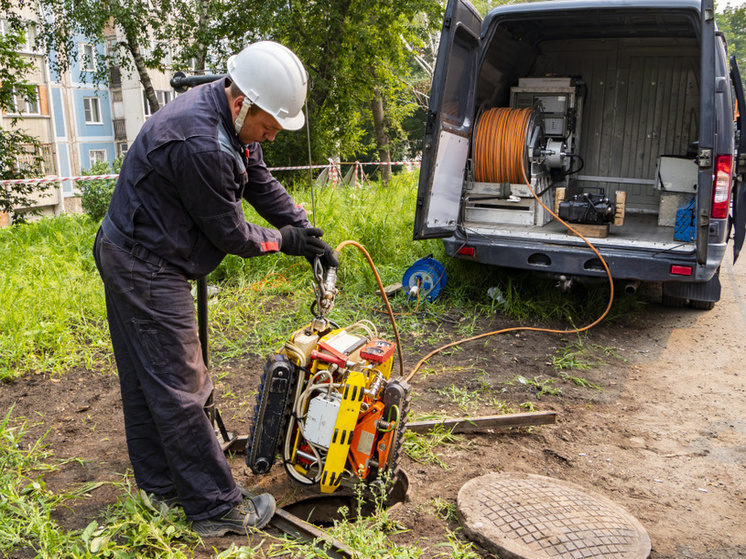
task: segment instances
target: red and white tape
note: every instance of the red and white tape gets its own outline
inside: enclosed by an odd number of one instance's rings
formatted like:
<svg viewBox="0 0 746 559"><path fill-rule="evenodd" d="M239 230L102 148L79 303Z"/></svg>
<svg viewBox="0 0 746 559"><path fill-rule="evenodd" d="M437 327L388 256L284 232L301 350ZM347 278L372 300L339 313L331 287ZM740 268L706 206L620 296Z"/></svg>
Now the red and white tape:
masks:
<svg viewBox="0 0 746 559"><path fill-rule="evenodd" d="M111 179L115 179L120 175L116 174L108 174L106 175L91 175L83 176L61 177L48 177L38 178L20 179L4 180L0 181L0 185L28 184L55 182L63 182L71 180L79 181L80 180L92 180Z"/></svg>
<svg viewBox="0 0 746 559"><path fill-rule="evenodd" d="M73 181L100 180L109 179L117 179L119 174L107 174L105 175L92 175L61 177L51 177L20 179L1 180L0 185L33 184ZM279 167L271 167L267 169L271 172L280 171L310 170L308 169L324 169L332 166L328 164L325 165L319 164L317 165ZM389 163L383 162L363 162L337 163L334 165L373 165L377 166L386 165L419 165L421 161L412 161L408 162L393 162Z"/></svg>

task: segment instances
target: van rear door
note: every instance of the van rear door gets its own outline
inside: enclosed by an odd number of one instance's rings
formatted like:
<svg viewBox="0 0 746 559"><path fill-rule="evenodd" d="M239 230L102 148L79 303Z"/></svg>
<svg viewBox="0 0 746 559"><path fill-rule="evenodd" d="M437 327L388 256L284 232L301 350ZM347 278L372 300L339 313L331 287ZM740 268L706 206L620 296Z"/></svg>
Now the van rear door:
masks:
<svg viewBox="0 0 746 559"><path fill-rule="evenodd" d="M469 150L473 120L481 17L467 0L449 0L446 8L438 55L433 77L430 102L423 144L423 151L413 235L415 240L448 236L455 231L460 210L460 202Z"/></svg>
<svg viewBox="0 0 746 559"><path fill-rule="evenodd" d="M746 103L743 86L735 55L730 57L731 79L735 92L737 105L736 124L737 136L735 166L735 181L732 194L733 200L732 219L731 223L734 228L734 264L738 257L746 236L746 131L743 126L744 118L742 111L746 111Z"/></svg>
<svg viewBox="0 0 746 559"><path fill-rule="evenodd" d="M716 82L715 57L715 21L714 0L702 0L701 9L701 24L700 102L699 151L697 160L699 165L697 196L696 245L697 263L703 267L707 262L707 255L713 183L713 169L715 154L715 111L716 103L715 98Z"/></svg>

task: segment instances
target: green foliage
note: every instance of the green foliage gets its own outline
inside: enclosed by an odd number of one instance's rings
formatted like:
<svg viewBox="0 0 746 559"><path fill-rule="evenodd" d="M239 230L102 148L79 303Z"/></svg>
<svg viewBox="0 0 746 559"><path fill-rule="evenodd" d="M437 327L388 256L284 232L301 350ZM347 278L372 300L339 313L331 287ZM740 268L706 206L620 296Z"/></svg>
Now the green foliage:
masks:
<svg viewBox="0 0 746 559"><path fill-rule="evenodd" d="M729 55L735 54L738 63L742 78L746 70L746 7L742 6L737 7L733 7L725 2L726 6L722 11L716 11L716 20L719 28L725 35L728 45L728 51ZM716 8L721 3L716 2Z"/></svg>
<svg viewBox="0 0 746 559"><path fill-rule="evenodd" d="M451 430L445 430L442 425L437 425L426 434L419 434L409 431L405 431L402 445L404 452L413 460L425 464L438 464L445 470L449 469L446 463L441 460L440 455L434 450L441 445L455 444L459 440L458 436L452 434Z"/></svg>
<svg viewBox="0 0 746 559"><path fill-rule="evenodd" d="M40 441L27 447L22 441L28 426L11 422L12 407L0 421L0 555L8 556L9 552L25 547L41 545L43 541L53 543L56 526L50 515L54 506L60 502L60 498L48 491L44 482L42 472L54 469L47 464L50 455Z"/></svg>
<svg viewBox="0 0 746 559"><path fill-rule="evenodd" d="M0 0L0 11L5 22L5 30L0 35L0 109L8 111L13 105L13 94L24 92L31 95L34 87L26 82L26 76L34 67L32 62L18 52L25 39L25 21L21 16L20 11L23 6L23 2L18 3L12 0Z"/></svg>
<svg viewBox="0 0 746 559"><path fill-rule="evenodd" d="M79 539L70 545L67 557L74 559L92 559L96 557L138 558L147 556L156 559L186 559L193 556L191 549L200 539L191 531L191 523L187 521L183 511L179 506L169 509L163 503L158 510L143 491L138 492L131 485L130 478L126 476L122 483L118 485L122 492L115 505L108 508L104 520L100 523L96 520L91 521L80 535Z"/></svg>
<svg viewBox="0 0 746 559"><path fill-rule="evenodd" d="M9 130L0 130L0 180L10 180L36 177L40 174L42 158L39 154L39 141L18 129ZM36 210L30 208L36 199L48 196L48 183L21 183L0 187L0 212L8 213L12 216L13 223L20 224L27 222L27 216L38 214Z"/></svg>
<svg viewBox="0 0 746 559"><path fill-rule="evenodd" d="M557 379L547 379L541 380L536 377L530 379L521 375L516 375L515 380L507 383L511 385L517 383L532 387L536 389L536 397L539 401L544 394L548 394L558 396L562 393L561 388L553 388L551 385L555 383Z"/></svg>
<svg viewBox="0 0 746 559"><path fill-rule="evenodd" d="M30 371L60 372L69 367L82 366L93 367L98 359L110 360L110 349L105 321L103 289L95 267L91 250L97 226L85 216L64 215L60 217L0 230L0 260L4 264L0 269L0 297L5 303L0 308L0 380L16 377Z"/></svg>
<svg viewBox="0 0 746 559"><path fill-rule="evenodd" d="M64 494L56 494L48 489L44 479L45 474L56 469L52 462L52 455L41 440L29 443L24 440L28 425L11 419L12 409L0 421L0 527L0 556L9 557L22 549L34 550L38 558L92 559L96 557L115 557L121 559L144 557L180 559L194 556L190 549L199 540L192 532L181 509L155 508L146 495L138 493L132 488L128 477L118 486L122 493L116 504L108 508L102 523L94 519L82 532L60 528L54 519L54 511L74 499L81 499L103 483L84 484Z"/></svg>
<svg viewBox="0 0 746 559"><path fill-rule="evenodd" d="M444 388L435 390L442 396L445 396L448 400L464 410L467 410L478 407L480 398L477 392L452 384Z"/></svg>
<svg viewBox="0 0 746 559"><path fill-rule="evenodd" d="M116 179L102 179L98 180L90 180L80 181L79 185L82 195L81 203L84 210L91 218L94 222L100 222L106 214L114 189L116 183ZM114 174L118 173L121 167L122 158L113 161L111 165L107 162L98 162L89 170L83 172L83 175L99 175Z"/></svg>

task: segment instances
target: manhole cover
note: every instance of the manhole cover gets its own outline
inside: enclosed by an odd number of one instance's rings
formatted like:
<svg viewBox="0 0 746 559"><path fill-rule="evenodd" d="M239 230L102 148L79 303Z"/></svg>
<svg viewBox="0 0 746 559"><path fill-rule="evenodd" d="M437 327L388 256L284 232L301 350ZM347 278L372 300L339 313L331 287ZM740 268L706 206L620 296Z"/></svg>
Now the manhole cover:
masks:
<svg viewBox="0 0 746 559"><path fill-rule="evenodd" d="M580 488L568 482L531 474L501 474L493 473L469 481L460 490L458 496L458 509L466 534L489 550L498 553L505 559L589 559L593 558L646 559L651 551L650 539L641 524L623 509L605 497L587 494Z"/></svg>

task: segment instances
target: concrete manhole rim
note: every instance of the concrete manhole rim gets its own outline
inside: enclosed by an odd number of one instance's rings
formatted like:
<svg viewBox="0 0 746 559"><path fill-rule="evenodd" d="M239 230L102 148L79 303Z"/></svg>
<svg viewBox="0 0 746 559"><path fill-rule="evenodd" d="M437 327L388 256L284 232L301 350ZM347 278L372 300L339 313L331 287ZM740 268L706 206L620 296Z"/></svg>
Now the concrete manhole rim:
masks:
<svg viewBox="0 0 746 559"><path fill-rule="evenodd" d="M592 559L607 557L623 559L646 559L652 550L649 536L638 520L622 507L605 497L570 482L539 475L515 472L493 473L469 480L459 491L457 503L458 513L467 536L489 550L498 553L505 559L560 559L582 557ZM550 502L555 491L559 497L557 505L561 511L557 517L563 519L559 532L550 531L552 537L542 531L555 513L543 519L535 527L526 511L547 511L546 502L531 502L532 490L538 486L544 499L544 490L550 491ZM505 490L509 487L514 493L518 488L527 490L518 498L521 511L516 519L503 509L491 510L483 497L485 492ZM584 516L599 517L619 523L619 530L613 529L609 534L605 533L609 526L597 526L597 535ZM580 531L576 533L567 529L567 523L574 520L576 514ZM501 516L502 511L509 516L510 522ZM566 503L567 498L574 505L568 509ZM483 514L486 506L490 514ZM538 532L541 538L535 539Z"/></svg>

